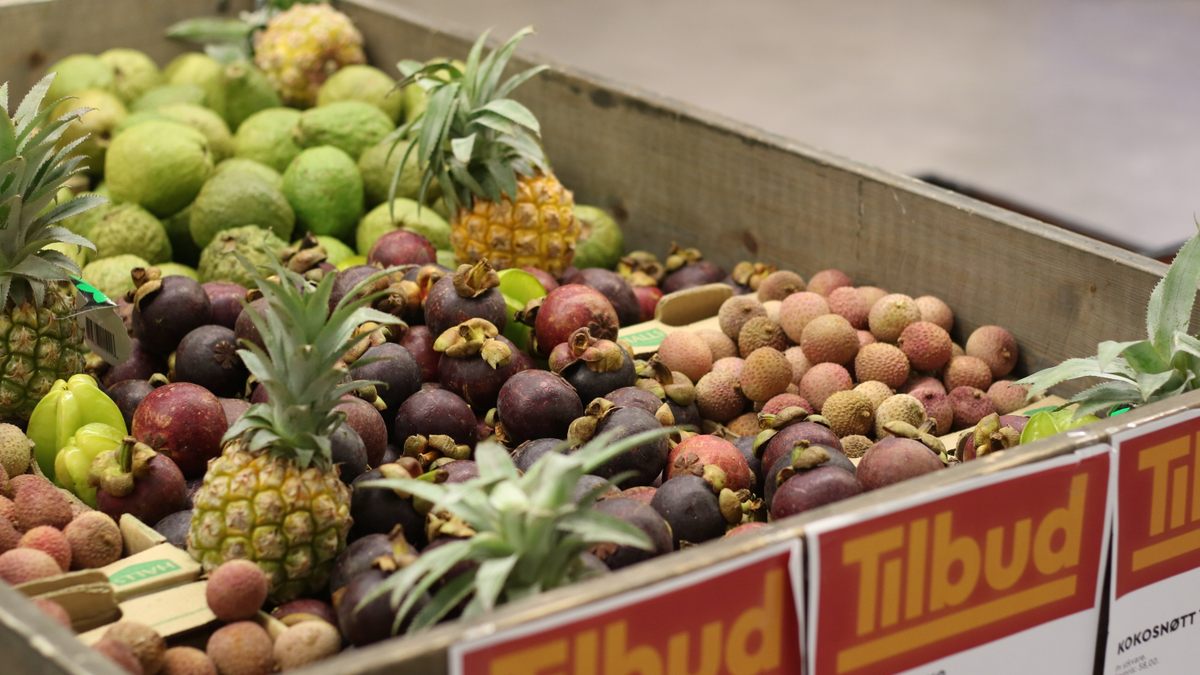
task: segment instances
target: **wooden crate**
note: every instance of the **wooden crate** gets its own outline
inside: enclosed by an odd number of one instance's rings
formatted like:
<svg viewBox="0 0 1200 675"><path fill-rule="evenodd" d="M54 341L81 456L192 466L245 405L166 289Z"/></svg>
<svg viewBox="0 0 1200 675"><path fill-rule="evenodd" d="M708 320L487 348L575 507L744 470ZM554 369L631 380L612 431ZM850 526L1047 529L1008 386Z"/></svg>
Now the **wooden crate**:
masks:
<svg viewBox="0 0 1200 675"><path fill-rule="evenodd" d="M1021 342L1020 370L1033 371L1072 356L1092 354L1099 339L1132 339L1142 334L1146 299L1165 268L1163 264L914 180L873 168L567 67L558 67L523 87L520 97L539 115L553 166L580 201L612 208L625 226L628 246L663 253L672 241L700 248L726 267L742 259L762 259L808 274L825 267L840 267L857 280L913 295L934 294L946 300L957 313L956 339L980 325L994 322L1011 329ZM414 639L397 640L345 654L317 669L329 673L407 672L444 673L446 646L465 636L519 623L671 577L803 533L805 524L830 511L842 512L968 477L1061 454L1104 439L1112 424L1101 423L1073 435L1057 437L799 516L758 534L710 543L608 576L507 607L474 623L445 625ZM164 27L183 17L242 8L248 3L205 0L49 0L0 7L0 80L9 80L17 93L27 88L49 63L68 54L124 46L143 49L161 62L184 50L162 37ZM464 54L474 35L457 27L437 25L383 0L346 0L339 5L365 33L370 61L390 71L398 59ZM0 585L0 643L24 665L42 672L99 672L80 645L54 630L31 640L47 623ZM1188 396L1121 417L1122 426L1200 404L1200 396ZM526 56L537 50L536 36L528 42Z"/></svg>

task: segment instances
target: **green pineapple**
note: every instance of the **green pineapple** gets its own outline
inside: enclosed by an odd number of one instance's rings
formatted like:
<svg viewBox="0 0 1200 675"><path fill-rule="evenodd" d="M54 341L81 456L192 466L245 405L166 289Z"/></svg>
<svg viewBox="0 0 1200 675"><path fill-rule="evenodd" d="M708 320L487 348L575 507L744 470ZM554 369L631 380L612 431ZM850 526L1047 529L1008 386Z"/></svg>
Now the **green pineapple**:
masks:
<svg viewBox="0 0 1200 675"><path fill-rule="evenodd" d="M72 244L95 250L91 242L61 226L64 220L102 204L103 197L81 196L55 204L56 194L72 176L85 171L84 157L77 152L86 135L56 148L68 126L88 111L79 109L54 117L63 99L42 104L55 76L51 73L35 85L14 112L10 112L7 83L0 85L0 307L0 420L24 421L54 381L83 371L85 352L83 329L71 316L75 308L75 290L68 277L79 274L79 267L70 257L49 247L58 244Z"/></svg>
<svg viewBox="0 0 1200 675"><path fill-rule="evenodd" d="M440 527L470 536L430 549L385 580L363 600L364 604L387 592L397 609L393 631L406 624L409 633L431 626L466 601L463 617L469 618L505 603L569 584L593 574L583 556L596 545L615 544L651 549L649 538L636 526L594 509L598 497L612 487L608 481L575 500L572 492L580 477L634 447L675 430L666 428L641 433L613 442L612 434L602 434L570 454L546 453L522 476L505 450L497 444L481 444L474 453L480 476L462 483L434 483L421 479L395 478L364 482L361 487L403 491L432 504L429 527L435 531ZM418 608L418 600L435 588L431 601ZM452 571L452 580L440 583Z"/></svg>
<svg viewBox="0 0 1200 675"><path fill-rule="evenodd" d="M361 381L347 381L343 357L358 343L355 330L366 321L389 325L397 320L367 306L374 296L358 297L357 288L343 299L331 313L328 309L334 278L331 274L315 286L275 263L275 278L255 280L268 308L260 314L247 307L267 349L245 342L238 354L269 395L269 402L252 406L226 433L221 455L211 461L196 497L187 548L208 572L230 559L250 559L268 574L272 601L283 602L320 589L326 584L336 556L343 550L351 523L349 493L332 462L331 436L344 419L344 414L335 410L341 396L367 384Z"/></svg>

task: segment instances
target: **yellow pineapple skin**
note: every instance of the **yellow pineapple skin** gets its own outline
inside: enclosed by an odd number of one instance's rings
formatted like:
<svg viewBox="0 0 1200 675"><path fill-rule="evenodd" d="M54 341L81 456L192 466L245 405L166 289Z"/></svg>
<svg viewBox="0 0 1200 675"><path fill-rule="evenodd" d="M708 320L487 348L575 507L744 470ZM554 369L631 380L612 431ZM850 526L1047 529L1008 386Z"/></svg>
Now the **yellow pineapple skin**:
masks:
<svg viewBox="0 0 1200 675"><path fill-rule="evenodd" d="M558 276L570 265L582 227L575 217L573 196L553 174L518 177L516 200L503 197L499 202L476 198L470 208L461 208L453 220L450 240L459 263L474 263L485 257L496 269L530 266L537 267Z"/></svg>
<svg viewBox="0 0 1200 675"><path fill-rule="evenodd" d="M36 405L57 379L64 379L83 371L86 353L83 329L71 315L74 311L75 288L66 281L47 285L45 299L39 308L27 301L15 306L11 302L0 314L0 421L26 422Z"/></svg>
<svg viewBox="0 0 1200 675"><path fill-rule="evenodd" d="M294 461L264 452L251 452L236 438L226 442L221 455L211 461L194 501L194 509L187 542L188 551L208 573L228 560L245 559L255 562L268 576L271 601L281 603L322 590L327 584L336 556L345 548L351 524L349 490L333 469L323 470L314 465L302 470Z"/></svg>
<svg viewBox="0 0 1200 675"><path fill-rule="evenodd" d="M327 78L343 66L366 63L362 35L348 17L325 4L297 4L272 18L265 29L255 37L255 63L264 73L285 102L292 106L309 107L315 104L318 89Z"/></svg>

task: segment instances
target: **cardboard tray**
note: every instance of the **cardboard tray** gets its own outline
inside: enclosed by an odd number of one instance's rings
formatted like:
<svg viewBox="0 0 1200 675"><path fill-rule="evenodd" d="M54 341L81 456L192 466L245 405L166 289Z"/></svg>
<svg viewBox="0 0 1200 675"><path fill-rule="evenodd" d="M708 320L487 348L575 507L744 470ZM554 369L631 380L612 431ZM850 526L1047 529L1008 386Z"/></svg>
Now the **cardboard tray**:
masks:
<svg viewBox="0 0 1200 675"><path fill-rule="evenodd" d="M1020 370L1028 373L1072 356L1091 354L1100 339L1131 339L1141 335L1146 299L1166 268L1160 263L921 182L870 167L570 68L558 67L522 87L520 98L538 114L557 173L581 201L612 209L625 227L627 246L663 253L673 241L699 248L726 268L743 259L760 259L808 274L825 267L842 268L858 281L914 295L935 294L956 310L955 338L961 340L977 326L994 322L1012 330L1021 344ZM1200 394L1185 396L1079 430L872 493L784 521L757 534L705 544L586 583L513 604L477 621L445 625L412 639L402 639L346 653L311 670L326 673L445 673L447 646L468 636L486 634L723 561L783 540L803 536L805 524L832 511L845 512L969 477L1055 456L1103 440L1111 430L1200 405ZM0 4L0 80L10 80L14 91L23 92L52 61L74 52L97 52L117 45L142 49L161 63L185 49L161 36L165 27L183 17L244 9L249 2L204 0L44 0L21 4ZM363 31L370 60L388 70L400 59L464 54L476 35L459 27L435 24L383 0L345 0L338 5ZM21 672L71 673L116 672L95 660L82 644L42 617L13 590L0 585L0 647ZM534 62L538 42L532 39L520 53Z"/></svg>

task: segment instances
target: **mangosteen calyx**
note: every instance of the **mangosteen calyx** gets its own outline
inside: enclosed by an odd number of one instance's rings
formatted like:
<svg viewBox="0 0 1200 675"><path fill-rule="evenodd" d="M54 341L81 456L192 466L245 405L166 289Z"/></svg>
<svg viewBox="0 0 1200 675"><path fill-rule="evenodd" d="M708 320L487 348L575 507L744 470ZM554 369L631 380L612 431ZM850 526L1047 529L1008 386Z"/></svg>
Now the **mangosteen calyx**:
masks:
<svg viewBox="0 0 1200 675"><path fill-rule="evenodd" d="M438 538L446 537L463 539L472 537L477 534L476 530L460 517L443 510L430 510L427 516L426 531L428 541L432 542Z"/></svg>
<svg viewBox="0 0 1200 675"><path fill-rule="evenodd" d="M968 439L973 439L976 457L1013 447L1020 443L1020 433L1014 428L1010 426L1001 426L1000 417L997 413L992 413L980 420L972 435L964 434L959 440L957 451L957 459L961 460L963 447Z"/></svg>
<svg viewBox="0 0 1200 675"><path fill-rule="evenodd" d="M635 386L655 394L661 400L669 400L681 406L686 407L695 401L695 387L685 375L671 370L656 354L646 361L635 361L635 370L639 379L635 382Z"/></svg>
<svg viewBox="0 0 1200 675"><path fill-rule="evenodd" d="M705 464L695 452L687 452L676 457L673 464L674 474L691 474L702 478L711 485L718 490L724 486L727 474L717 466L712 464Z"/></svg>
<svg viewBox="0 0 1200 675"><path fill-rule="evenodd" d="M776 475L775 480L776 487L780 486L788 479L796 475L824 465L830 461L831 457L828 451L824 446L810 445L808 441L802 440L796 443L791 452L789 464L781 469Z"/></svg>
<svg viewBox="0 0 1200 675"><path fill-rule="evenodd" d="M143 476L149 468L148 463L157 454L150 446L137 441L133 436L127 436L119 448L101 453L92 463L89 473L89 482L103 492L116 497L125 497L133 492L137 478Z"/></svg>
<svg viewBox="0 0 1200 675"><path fill-rule="evenodd" d="M673 242L665 262L665 268L666 272L673 272L689 264L697 262L703 259L702 253L696 248L681 248Z"/></svg>
<svg viewBox="0 0 1200 675"><path fill-rule="evenodd" d="M136 307L141 308L143 303L151 296L157 293L162 287L162 278L161 271L155 267L144 268L138 267L131 270L130 274L134 284L134 289L126 296Z"/></svg>
<svg viewBox="0 0 1200 675"><path fill-rule="evenodd" d="M582 362L591 371L601 373L615 372L625 364L626 351L617 343L610 340L593 338L589 327L581 327L572 332L567 341L555 346L548 359L551 371L561 375L565 369L578 362Z"/></svg>
<svg viewBox="0 0 1200 675"><path fill-rule="evenodd" d="M655 417L658 422L665 427L673 426L677 423L673 412L668 403L663 403L655 412ZM684 432L680 431L681 435Z"/></svg>
<svg viewBox="0 0 1200 675"><path fill-rule="evenodd" d="M721 514L729 525L735 526L740 524L757 520L757 515L762 507L762 500L756 497L747 488L735 491L728 488L722 488L718 494L718 504Z"/></svg>
<svg viewBox="0 0 1200 675"><path fill-rule="evenodd" d="M527 302L523 309L516 312L514 317L516 321L522 323L531 327L535 326L537 315L546 296L542 296L534 299Z"/></svg>
<svg viewBox="0 0 1200 675"><path fill-rule="evenodd" d="M354 331L353 336L360 339L353 345L341 359L343 365L356 363L361 356L370 348L387 342L390 328L372 321L361 323Z"/></svg>
<svg viewBox="0 0 1200 675"><path fill-rule="evenodd" d="M472 318L444 331L435 341L433 346L434 350L452 358L468 358L479 355L494 369L507 366L512 360L512 350L504 343L496 338L499 334L498 328L488 320L481 318Z"/></svg>
<svg viewBox="0 0 1200 675"><path fill-rule="evenodd" d="M657 286L665 274L665 270L662 264L653 253L638 250L631 252L619 260L616 271L633 286Z"/></svg>
<svg viewBox="0 0 1200 675"><path fill-rule="evenodd" d="M451 436L440 434L432 434L428 436L415 434L410 436L405 440L403 448L404 455L414 459L424 468L430 468L435 461L444 457L453 460L465 460L471 457L471 446L457 443Z"/></svg>
<svg viewBox="0 0 1200 675"><path fill-rule="evenodd" d="M895 420L883 424L884 430L894 436L918 441L939 457L945 466L959 461L957 457L947 452L946 448L939 438L929 433L932 420L927 420L919 429L908 423L899 420Z"/></svg>
<svg viewBox="0 0 1200 675"><path fill-rule="evenodd" d="M312 281L319 281L324 274L321 264L327 261L327 252L312 233L307 233L301 240L286 248L281 255L281 260L287 269L300 274Z"/></svg>
<svg viewBox="0 0 1200 675"><path fill-rule="evenodd" d="M778 269L776 266L760 262L743 261L736 264L730 274L733 281L756 292L762 280Z"/></svg>
<svg viewBox="0 0 1200 675"><path fill-rule="evenodd" d="M603 398L596 398L588 404L584 411L584 415L572 421L568 429L567 440L570 447L578 447L590 441L595 435L600 423L617 408L611 401Z"/></svg>
<svg viewBox="0 0 1200 675"><path fill-rule="evenodd" d="M475 263L460 265L453 276L453 285L460 298L476 298L490 290L499 286L499 275L484 257Z"/></svg>

